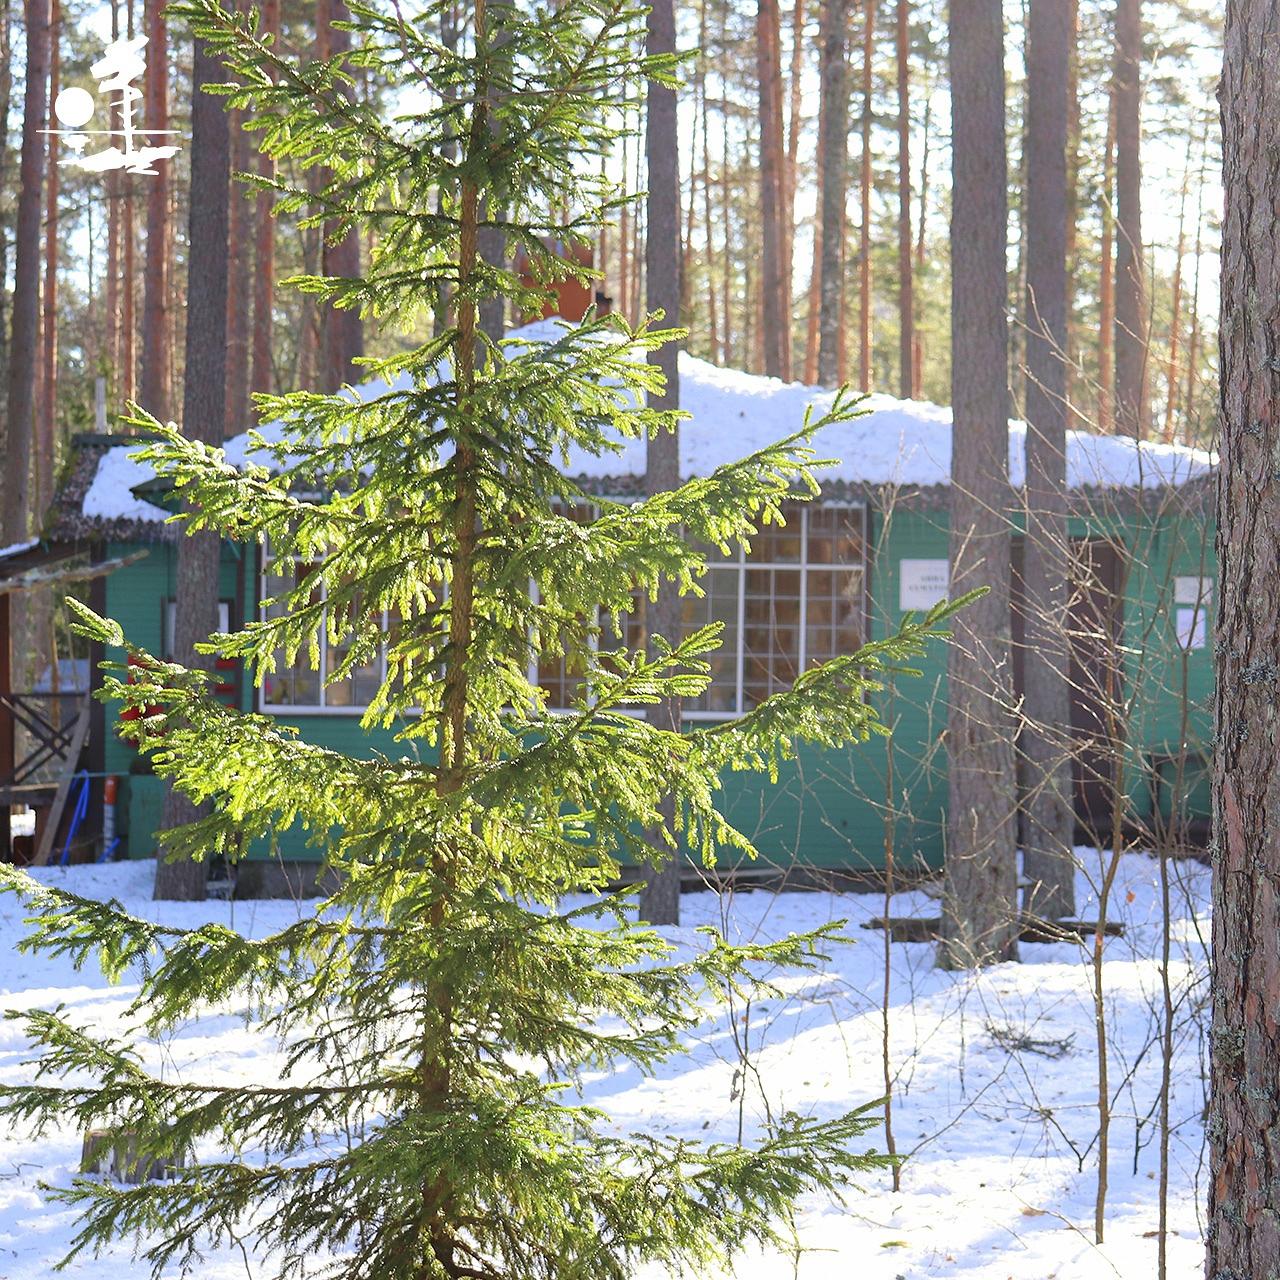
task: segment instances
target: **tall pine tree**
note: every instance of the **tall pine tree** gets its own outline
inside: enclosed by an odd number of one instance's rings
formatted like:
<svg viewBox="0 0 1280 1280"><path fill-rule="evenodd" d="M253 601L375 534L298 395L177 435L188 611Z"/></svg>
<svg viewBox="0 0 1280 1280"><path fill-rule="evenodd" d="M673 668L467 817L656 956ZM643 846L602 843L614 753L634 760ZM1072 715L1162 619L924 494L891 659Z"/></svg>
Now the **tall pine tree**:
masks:
<svg viewBox="0 0 1280 1280"><path fill-rule="evenodd" d="M333 680L383 652L385 673L364 724L400 727L405 758L355 758L299 741L273 718L230 710L210 696L210 678L129 647L118 627L83 612L85 629L134 657L132 684L119 668L108 696L157 711L132 724L158 770L190 798L199 815L166 841L199 859L300 823L322 847L339 886L315 913L260 941L221 926L174 930L2 871L34 906L32 946L134 975L140 1040L228 999L288 1046L285 1078L234 1085L152 1074L134 1044L99 1039L63 1010L26 1018L46 1078L0 1093L0 1115L41 1126L70 1121L129 1137L141 1158L199 1153L170 1180L127 1189L84 1179L58 1193L82 1212L77 1250L138 1234L157 1276L194 1261L206 1243L246 1242L285 1274L397 1279L626 1277L645 1260L679 1270L779 1239L778 1222L804 1190L833 1189L881 1159L852 1145L879 1116L862 1110L828 1121L786 1116L748 1148L614 1132L574 1091L581 1070L625 1063L648 1069L676 1054L707 999L765 966L812 961L832 931L739 947L717 937L690 959L634 919L629 898L600 893L658 830L664 848L750 850L715 806L722 771L772 767L798 743L864 739L876 726L866 688L936 635L944 610L819 668L738 720L677 734L632 712L705 689L717 627L634 652L618 644L618 625L640 594L697 592L708 551L752 538L795 489L813 491L807 432L635 505L588 498L556 465L570 448L600 453L675 425L676 413L645 405L662 374L645 356L674 335L603 318L538 341L495 343L478 324L482 303L503 295L518 314L541 308L542 296L478 252L485 207L503 211L493 224L546 281L590 272L546 247L548 210L569 242L599 231L611 196L597 163L644 78L669 78L674 60L636 57L645 14L628 0L570 0L537 12L477 0L456 51L441 48L438 4L409 19L355 6L351 58L299 65L209 0L174 7L230 71L230 105L247 113L299 184L281 203L342 231L376 229L379 250L362 278L312 278L305 287L369 315L432 316L447 294L449 322L431 341L374 368L395 386L371 402L300 392L269 404L284 425L273 468L233 469L219 451L153 421L145 455L174 483L187 527L269 544L282 585L267 615L211 646L262 676L323 642L344 655ZM345 91L346 67L360 65L390 91L431 78L440 97L391 122ZM567 650L583 658L571 711L552 714L530 670ZM333 176L317 194L305 180L320 165ZM571 910L560 905L567 889L593 895Z"/></svg>

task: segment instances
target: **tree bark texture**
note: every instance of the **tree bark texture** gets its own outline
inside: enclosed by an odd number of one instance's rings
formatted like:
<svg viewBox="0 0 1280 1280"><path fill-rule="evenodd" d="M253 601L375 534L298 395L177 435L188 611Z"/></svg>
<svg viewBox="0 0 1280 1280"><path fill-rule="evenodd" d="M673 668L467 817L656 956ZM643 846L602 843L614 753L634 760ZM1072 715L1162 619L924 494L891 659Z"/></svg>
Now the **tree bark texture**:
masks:
<svg viewBox="0 0 1280 1280"><path fill-rule="evenodd" d="M324 389L335 390L344 383L358 380L361 372L354 362L364 354L363 324L358 310L328 307L324 315L322 361ZM360 245L358 229L353 228L336 243L332 242L333 227L326 223L322 252L323 275L356 279L360 273ZM338 56L350 49L350 32L332 25L350 18L344 0L319 0L317 7L317 45L321 56ZM348 85L347 94L354 94L354 89Z"/></svg>
<svg viewBox="0 0 1280 1280"><path fill-rule="evenodd" d="M917 278L922 278L926 263L926 236L929 184L929 168L932 115L932 96L927 94L924 108L915 251L915 262ZM923 327L917 323L914 330L912 384L912 399L922 399L924 352Z"/></svg>
<svg viewBox="0 0 1280 1280"><path fill-rule="evenodd" d="M1079 238L1081 115L1080 88L1080 29L1079 0L1068 0L1069 18L1071 32L1068 69L1067 218L1067 310L1067 395L1070 427L1078 390L1076 360L1080 344L1080 335L1075 312L1075 301L1077 294L1077 277L1080 265Z"/></svg>
<svg viewBox="0 0 1280 1280"><path fill-rule="evenodd" d="M949 801L941 965L958 969L1016 957L1014 768L1010 650L1010 574L1006 288L1006 181L1003 26L1000 0L952 0L949 11L953 156L952 251L952 379L953 431L950 554L952 595L985 586L988 593L956 616L948 669L949 710L947 730Z"/></svg>
<svg viewBox="0 0 1280 1280"><path fill-rule="evenodd" d="M1102 197L1100 213L1101 228L1099 294L1098 384L1098 430L1103 433L1110 433L1115 426L1114 388L1115 289L1114 210L1115 102L1114 87L1109 99L1107 132L1104 145Z"/></svg>
<svg viewBox="0 0 1280 1280"><path fill-rule="evenodd" d="M806 330L802 379L809 386L818 381L818 368L821 296L824 196L825 117L821 90L814 172L816 216L812 224L813 236L809 282L806 298ZM825 37L825 17L827 0L823 0L820 9L819 64L820 85L825 69L822 51L822 43Z"/></svg>
<svg viewBox="0 0 1280 1280"><path fill-rule="evenodd" d="M1116 431L1141 439L1147 433L1147 361L1146 292L1144 272L1141 209L1141 81L1142 31L1141 0L1117 0L1115 14L1116 36L1115 90L1116 134L1115 405Z"/></svg>
<svg viewBox="0 0 1280 1280"><path fill-rule="evenodd" d="M1186 209L1191 171L1191 153L1188 149L1180 193L1177 238L1171 295L1168 357L1166 367L1166 398L1162 438L1165 443L1172 443L1175 438L1175 421L1179 398L1179 359L1180 333L1182 321L1183 267L1185 256Z"/></svg>
<svg viewBox="0 0 1280 1280"><path fill-rule="evenodd" d="M135 399L137 370L135 328L136 276L136 247L135 180L132 174L120 173L119 184L122 194L121 223L122 227L120 329L120 401L127 404ZM135 34L135 0L126 0L126 33L131 40Z"/></svg>
<svg viewBox="0 0 1280 1280"><path fill-rule="evenodd" d="M1051 919L1074 913L1074 879L1067 584L1070 552L1066 514L1067 346L1068 107L1070 50L1074 35L1071 9L1060 0L1030 0L1028 30L1027 231L1025 319L1026 371L1026 530L1024 546L1025 620L1025 717L1021 733L1026 765L1024 877L1030 884L1023 906Z"/></svg>
<svg viewBox="0 0 1280 1280"><path fill-rule="evenodd" d="M42 205L46 144L41 132L46 123L51 44L51 0L24 0L24 19L26 26L26 79L15 237L15 255L10 352L8 372L2 534L4 546L26 539L30 518L39 324L39 285Z"/></svg>
<svg viewBox="0 0 1280 1280"><path fill-rule="evenodd" d="M0 119L8 120L12 101L13 77L13 0L0 0ZM0 289L0 387L7 386L9 347L8 300ZM10 151L7 143L0 151L0 190L6 190L10 179ZM8 279L9 259L7 237L0 237L0 279ZM0 487L0 500L4 494ZM0 475L0 485L4 479Z"/></svg>
<svg viewBox="0 0 1280 1280"><path fill-rule="evenodd" d="M1182 398L1183 414L1183 442L1190 444L1198 424L1196 398L1200 335L1200 283L1203 241L1204 201L1208 159L1207 136L1201 136L1201 163L1198 181L1195 243L1193 252L1192 293L1190 309L1190 330L1188 338L1185 385Z"/></svg>
<svg viewBox="0 0 1280 1280"><path fill-rule="evenodd" d="M872 317L871 230L872 159L871 148L873 108L873 62L876 15L876 0L863 0L862 116L861 133L860 182L859 317L859 381L862 392L870 392L873 380Z"/></svg>
<svg viewBox="0 0 1280 1280"><path fill-rule="evenodd" d="M219 82L221 68L198 39L194 50L188 279L186 316L183 430L188 438L216 445L222 440L225 420L228 259L228 200L230 153L228 119L220 99L203 91L203 85ZM220 540L216 532L204 531L179 539L174 646L174 659L190 668L209 668L210 659L193 648L217 629ZM203 900L207 873L205 861L158 862L154 892L156 899ZM200 812L186 796L171 786L166 793L162 823L164 830L196 819Z"/></svg>
<svg viewBox="0 0 1280 1280"><path fill-rule="evenodd" d="M105 354L109 385L113 392L117 390L120 365L120 221L121 215L120 200L122 187L119 171L111 171L105 177L105 203L107 227L107 245L105 279ZM120 34L119 0L111 0L110 8L112 41L118 39ZM111 128L116 129L117 112L113 106L108 113Z"/></svg>
<svg viewBox="0 0 1280 1280"><path fill-rule="evenodd" d="M146 254L143 285L142 364L139 398L143 408L163 421L173 412L170 399L171 333L170 319L172 279L170 217L170 166L159 164L155 175L147 176L146 231ZM168 47L164 0L148 0L145 11L148 41L146 48L147 68L145 84L146 129L161 130L168 129Z"/></svg>
<svg viewBox="0 0 1280 1280"><path fill-rule="evenodd" d="M898 0L896 12L896 57L898 112L898 298L899 320L899 393L902 399L911 399L913 392L914 310L912 231L911 227L910 100L909 26L911 13L911 0Z"/></svg>
<svg viewBox="0 0 1280 1280"><path fill-rule="evenodd" d="M251 208L244 188L239 182L231 181L228 194L228 260L225 436L230 437L244 431L251 425L249 410L250 370L249 360L251 279L253 242L250 233ZM250 163L249 137L243 127L243 112L234 111L229 114L230 144L230 169L234 173L247 171Z"/></svg>
<svg viewBox="0 0 1280 1280"><path fill-rule="evenodd" d="M786 149L786 219L785 242L786 255L785 272L789 305L793 298L792 282L794 277L796 217L795 202L798 186L798 157L800 137L803 130L802 107L802 92L804 75L805 29L805 0L794 0L792 10L791 38L788 89L789 98Z"/></svg>
<svg viewBox="0 0 1280 1280"><path fill-rule="evenodd" d="M787 223L780 42L780 17L778 0L758 0L756 27L756 53L759 82L761 255L763 315L761 335L763 342L764 368L768 376L786 378L790 377L790 291L786 273L790 256L784 243Z"/></svg>
<svg viewBox="0 0 1280 1280"><path fill-rule="evenodd" d="M679 324L680 270L679 252L680 199L677 105L675 90L650 82L647 93L646 142L647 171L647 231L645 249L646 306L649 311L663 310L667 326ZM676 852L660 866L650 868L640 901L641 916L653 924L678 924L682 853ZM675 430L652 437L647 443L646 492L651 494L671 490L679 485L679 432ZM656 602L645 602L645 632L660 635L673 645L680 641L681 603L673 583L667 583ZM654 0L647 19L647 50L652 54L674 52L676 45L674 0ZM679 408L679 344L670 342L647 357L661 368L666 383L663 393L649 395L649 406L660 409ZM680 700L672 698L652 710L653 722L675 733L681 730ZM673 812L671 797L663 800L663 813L669 820Z"/></svg>
<svg viewBox="0 0 1280 1280"><path fill-rule="evenodd" d="M819 162L821 174L820 193L820 250L817 382L830 386L838 382L841 316L841 296L843 291L842 254L847 192L848 76L846 37L848 22L848 0L823 0L820 39L820 87Z"/></svg>
<svg viewBox="0 0 1280 1280"><path fill-rule="evenodd" d="M136 298L136 240L137 220L135 212L134 185L133 174L120 174L120 183L123 193L121 200L122 233L121 266L120 333L120 401L127 404L136 398L137 386L137 356L135 330Z"/></svg>
<svg viewBox="0 0 1280 1280"><path fill-rule="evenodd" d="M1280 727L1276 712L1280 649L1280 342L1280 175L1275 158L1280 141L1280 4L1275 0L1229 0L1226 9L1224 70L1219 93L1222 111L1225 205L1222 246L1220 429L1221 462L1217 478L1217 549L1219 580L1216 652L1214 787L1213 963L1209 1137L1210 1167L1207 1275L1212 1280L1270 1280L1280 1257L1280 1100L1277 1094L1280 1056Z"/></svg>
<svg viewBox="0 0 1280 1280"><path fill-rule="evenodd" d="M250 391L266 393L273 390L272 361L273 315L275 276L275 225L270 194L259 192L254 200L254 259ZM265 0L261 9L262 35L279 37L281 16L280 0ZM275 178L275 159L260 149L257 159L258 173L266 178Z"/></svg>
<svg viewBox="0 0 1280 1280"><path fill-rule="evenodd" d="M44 280L41 302L41 368L35 451L34 514L36 526L41 525L52 497L58 386L58 339L57 306L59 229L58 217L59 177L57 165L58 123L52 107L59 91L59 39L61 16L60 0L52 0L50 11L50 48L47 176L45 188L44 246Z"/></svg>

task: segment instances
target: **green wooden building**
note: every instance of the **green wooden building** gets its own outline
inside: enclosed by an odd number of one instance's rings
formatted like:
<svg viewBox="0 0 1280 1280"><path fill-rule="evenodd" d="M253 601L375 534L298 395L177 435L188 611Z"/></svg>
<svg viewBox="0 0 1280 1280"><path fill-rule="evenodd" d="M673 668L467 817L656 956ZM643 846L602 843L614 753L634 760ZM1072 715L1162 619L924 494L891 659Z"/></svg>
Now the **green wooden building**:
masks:
<svg viewBox="0 0 1280 1280"><path fill-rule="evenodd" d="M1213 561L1209 495L1212 457L1190 449L1074 433L1068 443L1073 571L1069 618L1078 837L1089 844L1110 837L1120 787L1125 834L1139 839L1161 813L1180 813L1188 836L1208 814L1203 762L1210 720ZM895 627L905 612L929 607L947 591L950 416L942 407L872 396L864 417L831 429L816 442L821 456L833 458L818 502L795 505L785 528L767 530L748 551L712 562L704 599L685 602L688 622L722 620L726 642L708 692L684 714L694 724L749 708L809 665ZM775 786L753 775L725 778L728 815L757 842L766 867L859 871L881 867L890 840L898 863L938 867L945 855L947 678L945 649L937 646L917 679L903 679L878 698L893 739L842 751L804 751ZM118 620L133 641L157 653L168 651L177 559L175 534L153 475L129 456L136 443L116 436L82 436L42 546L19 554L0 577L32 572L33 557L71 557L114 568L89 580L94 607ZM719 368L685 355L682 367L682 403L693 416L682 428L682 470L692 476L794 430L821 391ZM254 690L234 667L220 672L223 697L296 726L304 739L350 753L397 750L390 734L362 730L360 712L379 681L376 666L334 683L325 674L340 657L323 649L320 671L300 663ZM162 785L118 734L111 709L95 712L81 767L94 780L90 813L102 813L98 781L116 777L117 855L151 856L161 811ZM306 566L274 564L266 547L223 546L220 595L225 625L237 627L274 591L277 574L306 574ZM572 457L568 467L587 491L613 499L639 493L644 467L642 443L605 458ZM1011 424L1009 513L1014 535L1013 678L1019 687L1024 626L1018 601L1024 428ZM317 857L295 833L281 832L278 853L287 860ZM537 674L554 697L574 680L563 662ZM245 459L249 438L240 436L226 446L233 462ZM387 393L388 384L368 384L357 392L366 398Z"/></svg>

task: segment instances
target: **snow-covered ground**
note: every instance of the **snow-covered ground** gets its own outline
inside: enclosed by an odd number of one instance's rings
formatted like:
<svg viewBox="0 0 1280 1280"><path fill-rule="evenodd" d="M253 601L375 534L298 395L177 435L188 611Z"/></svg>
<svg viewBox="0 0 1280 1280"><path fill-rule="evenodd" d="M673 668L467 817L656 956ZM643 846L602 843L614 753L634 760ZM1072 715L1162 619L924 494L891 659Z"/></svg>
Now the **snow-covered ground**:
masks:
<svg viewBox="0 0 1280 1280"><path fill-rule="evenodd" d="M1092 1243L1097 1147L1095 1032L1089 963L1075 944L1023 945L1023 960L973 976L937 972L931 944L896 944L891 948L889 1005L895 1136L908 1158L897 1193L886 1175L873 1175L843 1206L809 1202L798 1222L801 1255L745 1258L731 1272L735 1280L913 1279L933 1276L1028 1280L1088 1280L1156 1274L1161 909L1157 861L1131 854L1120 863L1111 914L1125 923L1125 935L1107 942L1105 972L1114 1113L1105 1246ZM723 924L732 935L772 937L847 918L854 942L836 947L822 972L780 978L784 995L735 1016L709 1016L687 1059L646 1080L629 1069L591 1081L587 1091L624 1131L642 1128L730 1141L760 1115L763 1105L830 1116L882 1093L883 935L857 927L885 906L879 895L737 893L685 896L679 941L694 944L697 924ZM1189 1278L1201 1274L1203 1037L1209 884L1207 870L1193 863L1172 863L1173 977L1178 1025L1172 1101L1169 1275ZM72 1212L45 1202L37 1183L67 1184L80 1156L80 1135L69 1128L36 1142L16 1132L0 1134L0 1278L48 1277L73 1232ZM16 951L23 930L19 903L0 896L0 1006L19 1009L63 1004L86 1025L108 1030L129 1001L131 986L108 987L97 973ZM216 919L257 936L286 924L302 909L290 902L152 904L153 864L140 862L38 872L83 894L116 897L137 913L188 924ZM187 1029L164 1046L169 1070L231 1079L272 1072L277 1050L230 1015L219 1013ZM0 1025L0 1085L29 1079L28 1049L12 1023ZM78 1260L67 1274L131 1279L148 1273L123 1244L110 1258ZM199 1275L214 1280L273 1274L235 1254L211 1254ZM1081 850L1080 914L1092 917L1099 856ZM937 906L921 891L896 896L893 914L934 914Z"/></svg>

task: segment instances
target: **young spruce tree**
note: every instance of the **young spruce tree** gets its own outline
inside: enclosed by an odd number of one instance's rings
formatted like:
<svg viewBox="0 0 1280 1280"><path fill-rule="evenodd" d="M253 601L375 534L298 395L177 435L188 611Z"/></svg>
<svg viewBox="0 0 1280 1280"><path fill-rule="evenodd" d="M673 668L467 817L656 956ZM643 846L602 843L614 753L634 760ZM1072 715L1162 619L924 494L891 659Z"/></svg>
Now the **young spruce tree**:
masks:
<svg viewBox="0 0 1280 1280"><path fill-rule="evenodd" d="M235 855L249 840L302 824L341 886L307 918L257 941L222 926L170 929L3 870L33 910L29 946L136 980L132 1030L120 1040L90 1035L61 1010L22 1018L41 1059L37 1083L0 1090L0 1113L12 1121L126 1132L140 1158L188 1157L171 1179L129 1188L87 1177L53 1193L81 1210L75 1253L133 1236L157 1275L186 1274L208 1246L250 1246L278 1275L380 1280L611 1280L647 1261L678 1271L773 1241L800 1193L839 1187L883 1158L853 1148L875 1119L865 1108L831 1121L788 1115L748 1148L641 1134L618 1138L577 1092L578 1073L630 1063L647 1072L675 1054L714 996L774 965L813 963L832 931L742 947L713 935L693 960L635 921L631 898L601 892L654 830L671 852L750 848L715 808L721 774L731 769L773 769L797 741L840 744L878 728L862 692L937 635L944 610L802 677L740 719L678 735L627 712L704 688L715 627L636 653L618 645L619 623L641 592L698 592L705 551L751 538L794 490L813 491L808 432L636 505L597 500L588 523L569 514L586 497L557 467L571 447L600 453L674 423L643 405L657 375L643 357L670 335L597 318L540 343L498 345L477 324L480 305L504 296L519 314L535 301L511 271L477 251L486 238L524 249L547 280L579 268L545 250L541 236L588 237L612 214L614 196L591 175L645 77L673 75L671 61L640 58L645 11L630 0L470 6L467 41L447 47L437 37L444 0L409 16L398 6L352 4L352 53L302 65L211 0L184 0L176 8L228 68L229 102L247 113L279 167L278 204L334 231L371 233L374 251L363 279L304 279L301 287L385 321L448 315L434 340L372 367L394 386L372 402L304 392L263 402L286 426L271 467L232 468L221 453L154 422L146 454L184 500L185 526L271 547L277 566L312 565L264 617L212 646L261 677L327 640L346 654L333 680L385 649L385 678L365 716L366 726L399 726L404 758L356 758L299 741L273 718L230 710L210 696L208 679L130 647L118 627L85 613L84 628L135 657L133 684L118 667L106 693L142 712L139 747L208 814L166 839L173 856ZM244 1083L173 1078L146 1053L152 1039L230 1000L287 1049L283 1079ZM529 673L541 655L586 655L572 711L553 715ZM403 112L389 121L346 87L358 71ZM316 167L330 176L318 197L304 182ZM589 894L586 906L560 907L566 890Z"/></svg>

